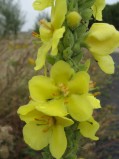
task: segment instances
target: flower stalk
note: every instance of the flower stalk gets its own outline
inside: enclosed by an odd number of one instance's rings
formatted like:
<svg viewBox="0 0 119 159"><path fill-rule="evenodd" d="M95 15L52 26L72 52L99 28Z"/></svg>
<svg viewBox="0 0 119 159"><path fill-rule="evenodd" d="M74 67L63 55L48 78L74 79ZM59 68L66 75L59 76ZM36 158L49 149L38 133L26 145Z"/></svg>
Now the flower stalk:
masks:
<svg viewBox="0 0 119 159"><path fill-rule="evenodd" d="M29 82L30 99L29 103L19 108L18 113L20 117L26 124L23 129L23 136L26 143L32 148L36 150L43 150L42 155L42 159L77 159L78 156L80 136L96 140L100 139L95 135L99 128L98 122L94 120L93 115L94 109L101 109L100 101L92 94L90 87L90 76L88 72L90 65L90 59L82 63L82 59L85 54L84 49L88 49L102 70L106 73L110 74L114 73L114 62L110 55L119 44L119 32L111 25L103 23L94 23L89 30L89 22L93 15L93 17L98 20L102 20L102 11L105 5L105 0L34 0L33 6L35 10L43 10L51 6L51 21L49 22L44 19L40 21L40 25L39 34L40 32L41 45L38 51L37 58L35 62L35 70L39 70L44 67L44 75L38 75L33 77ZM48 74L46 73L47 67L47 63L52 65ZM105 31L102 30L106 27Z"/></svg>

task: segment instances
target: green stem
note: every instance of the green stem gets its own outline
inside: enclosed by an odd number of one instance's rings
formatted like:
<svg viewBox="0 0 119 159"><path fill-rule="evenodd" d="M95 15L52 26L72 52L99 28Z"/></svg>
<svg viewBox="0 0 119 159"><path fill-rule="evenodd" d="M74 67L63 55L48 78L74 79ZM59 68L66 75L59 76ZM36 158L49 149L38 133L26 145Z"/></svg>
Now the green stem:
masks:
<svg viewBox="0 0 119 159"><path fill-rule="evenodd" d="M65 153L66 154L64 154L62 159L77 159L77 153L79 148L79 144L80 136L79 130L77 130L77 125L79 124L76 122L75 124L70 127L66 128L66 133L68 144L67 145L67 149Z"/></svg>

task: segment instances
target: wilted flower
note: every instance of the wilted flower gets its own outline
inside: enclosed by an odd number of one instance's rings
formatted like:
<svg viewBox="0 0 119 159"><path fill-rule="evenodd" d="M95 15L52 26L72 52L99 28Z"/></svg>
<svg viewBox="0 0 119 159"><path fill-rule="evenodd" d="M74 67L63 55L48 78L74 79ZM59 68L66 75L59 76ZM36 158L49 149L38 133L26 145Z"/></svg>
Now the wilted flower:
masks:
<svg viewBox="0 0 119 159"><path fill-rule="evenodd" d="M18 109L18 113L20 116L21 120L25 121L26 123L26 124L23 129L23 134L25 142L32 148L36 150L40 150L47 146L49 143L49 148L52 155L54 157L57 159L61 158L65 151L67 146L67 141L65 133L64 128L73 124L73 122L72 120L65 117L57 116L49 116L37 110L35 106L40 107L40 104L42 105L42 103L36 103L38 102L31 101L29 104L22 106Z"/></svg>
<svg viewBox="0 0 119 159"><path fill-rule="evenodd" d="M94 23L90 29L87 37L85 41L89 47L89 49L92 54L98 63L101 69L106 73L110 74L114 73L114 63L112 57L108 54L111 54L119 45L119 33L115 28L113 25L111 25L104 23Z"/></svg>

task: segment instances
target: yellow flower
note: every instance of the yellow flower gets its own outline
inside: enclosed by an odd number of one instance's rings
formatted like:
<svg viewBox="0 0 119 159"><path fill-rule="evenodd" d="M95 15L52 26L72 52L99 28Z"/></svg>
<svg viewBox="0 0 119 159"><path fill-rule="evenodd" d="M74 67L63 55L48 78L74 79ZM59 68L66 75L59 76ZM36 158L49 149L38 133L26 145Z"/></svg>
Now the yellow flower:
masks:
<svg viewBox="0 0 119 159"><path fill-rule="evenodd" d="M78 129L79 128L80 129L80 133L85 137L89 138L93 140L97 140L100 139L96 136L95 135L95 134L99 128L99 125L93 118L92 116L89 120L79 123Z"/></svg>
<svg viewBox="0 0 119 159"><path fill-rule="evenodd" d="M95 2L93 6L92 5L93 15L94 16L96 20L102 21L102 10L104 9L105 5L105 0L95 0Z"/></svg>
<svg viewBox="0 0 119 159"><path fill-rule="evenodd" d="M57 56L58 49L57 47L60 40L63 36L64 31L65 33L65 29L64 25L62 28L62 25L65 19L65 15L67 12L67 4L66 0L60 1L62 0L56 0L55 5L52 6L52 11L51 22L47 22L46 20L41 20L40 23L41 23L40 28L40 35L42 43L42 46L39 48L37 57L36 61L36 65L35 70L38 70L42 68L45 63L46 56L49 51L51 50L51 55L55 56L56 54ZM62 8L62 12L61 10Z"/></svg>
<svg viewBox="0 0 119 159"><path fill-rule="evenodd" d="M88 120L91 116L93 112L93 108L94 109L100 108L100 102L92 95L88 93L89 89L89 85L90 79L88 73L83 71L75 73L73 69L70 66L70 65L63 61L59 61L51 68L50 77L42 76L36 76L32 78L29 82L30 96L34 101L38 102L45 101L40 107L37 107L38 110L43 113L46 113L51 116L58 116L61 111L65 116L68 112L75 120L79 121L83 121Z"/></svg>
<svg viewBox="0 0 119 159"><path fill-rule="evenodd" d="M18 109L18 113L20 116L21 120L25 121L26 123L26 124L23 129L23 134L25 142L32 148L36 150L40 150L47 146L49 143L49 148L52 155L54 157L57 159L61 158L65 151L67 146L67 141L65 133L64 128L73 124L73 122L72 120L65 117L53 116L49 116L45 114L42 113L36 109L36 105L40 107L41 102L40 104L36 102L31 101L29 104L22 106Z"/></svg>
<svg viewBox="0 0 119 159"><path fill-rule="evenodd" d="M33 8L36 10L43 10L48 7L52 6L54 2L54 0L35 0L33 3Z"/></svg>
<svg viewBox="0 0 119 159"><path fill-rule="evenodd" d="M106 73L110 74L114 73L114 63L112 57L108 54L111 54L119 45L119 33L115 28L113 25L111 25L104 23L94 23L90 29L87 37L85 42L86 42L89 47L89 49L92 54L98 63L101 69Z"/></svg>

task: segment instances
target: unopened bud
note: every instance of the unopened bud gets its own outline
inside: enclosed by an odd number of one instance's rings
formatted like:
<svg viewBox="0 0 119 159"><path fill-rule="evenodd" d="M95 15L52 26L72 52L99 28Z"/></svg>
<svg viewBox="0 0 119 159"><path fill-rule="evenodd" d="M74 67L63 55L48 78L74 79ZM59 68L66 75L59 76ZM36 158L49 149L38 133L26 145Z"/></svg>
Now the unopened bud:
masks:
<svg viewBox="0 0 119 159"><path fill-rule="evenodd" d="M78 27L80 23L82 18L80 14L78 12L74 11L70 12L67 16L67 22L68 26L72 29L74 29Z"/></svg>

